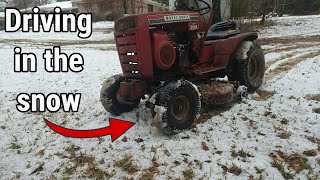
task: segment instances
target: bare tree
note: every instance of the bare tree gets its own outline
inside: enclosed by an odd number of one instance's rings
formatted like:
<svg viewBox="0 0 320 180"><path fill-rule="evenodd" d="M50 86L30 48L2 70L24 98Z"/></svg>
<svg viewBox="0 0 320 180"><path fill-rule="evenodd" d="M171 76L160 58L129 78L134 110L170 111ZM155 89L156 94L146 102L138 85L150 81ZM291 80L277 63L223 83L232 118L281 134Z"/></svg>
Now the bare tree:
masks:
<svg viewBox="0 0 320 180"><path fill-rule="evenodd" d="M3 11L4 11L4 9L7 5L8 4L7 0L0 0L0 12Z"/></svg>
<svg viewBox="0 0 320 180"><path fill-rule="evenodd" d="M9 4L11 6L15 7L19 9L25 9L30 8L36 6L38 6L50 3L52 1L50 0L11 0Z"/></svg>
<svg viewBox="0 0 320 180"><path fill-rule="evenodd" d="M132 14L141 13L143 12L143 7L144 1L142 0L131 0L130 2L131 12Z"/></svg>
<svg viewBox="0 0 320 180"><path fill-rule="evenodd" d="M93 0L83 0L83 5L86 11L88 12L92 12L92 7L93 9L94 4Z"/></svg>
<svg viewBox="0 0 320 180"><path fill-rule="evenodd" d="M286 11L287 6L292 4L296 2L296 0L273 0L275 1L274 5L275 3L274 10L275 8L275 12L278 16L282 17L280 16L283 16L285 9Z"/></svg>
<svg viewBox="0 0 320 180"><path fill-rule="evenodd" d="M128 0L120 0L119 3L121 3L123 7L124 13L124 14L128 14Z"/></svg>
<svg viewBox="0 0 320 180"><path fill-rule="evenodd" d="M99 13L103 15L104 14L108 11L113 11L115 8L115 1L113 0L97 0L97 4L99 9Z"/></svg>
<svg viewBox="0 0 320 180"><path fill-rule="evenodd" d="M262 10L262 18L260 22L261 25L264 25L265 23L267 12L269 5L268 0L262 0L260 4L260 6Z"/></svg>
<svg viewBox="0 0 320 180"><path fill-rule="evenodd" d="M19 9L26 9L34 4L34 0L13 0L12 2L13 6Z"/></svg>
<svg viewBox="0 0 320 180"><path fill-rule="evenodd" d="M141 13L143 9L143 2L145 1L141 0L114 0L114 1L118 6L122 8L124 14L128 14L130 13L134 14L137 13Z"/></svg>

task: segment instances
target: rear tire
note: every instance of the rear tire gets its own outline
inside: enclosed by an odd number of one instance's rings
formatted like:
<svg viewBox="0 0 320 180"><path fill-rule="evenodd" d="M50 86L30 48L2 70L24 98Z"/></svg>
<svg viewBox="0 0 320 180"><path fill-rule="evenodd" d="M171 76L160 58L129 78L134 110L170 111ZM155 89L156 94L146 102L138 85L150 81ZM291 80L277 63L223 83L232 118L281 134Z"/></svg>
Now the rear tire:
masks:
<svg viewBox="0 0 320 180"><path fill-rule="evenodd" d="M252 93L259 89L263 83L264 79L265 71L265 59L261 46L260 46L255 42L249 42L247 41L242 43L236 52L236 59L234 60L234 64L232 73L229 78L229 80L234 80L239 81L241 85L247 86L249 94L250 93ZM252 44L249 49L242 48L242 47L246 42L246 44L250 43ZM246 53L242 51L247 51L247 53ZM242 58L241 55L245 55Z"/></svg>
<svg viewBox="0 0 320 180"><path fill-rule="evenodd" d="M105 80L102 87L100 94L100 100L105 110L112 114L112 115L117 116L121 115L123 113L132 111L135 108L139 105L139 102L133 105L122 104L117 100L116 96L118 91L120 87L120 83L125 80L124 76L122 75L115 75Z"/></svg>
<svg viewBox="0 0 320 180"><path fill-rule="evenodd" d="M154 111L156 111L162 108L162 113L157 112L153 114L155 114L155 118L156 126L165 134L173 134L178 132L182 130L189 129L194 122L198 119L200 113L201 105L200 96L197 89L193 84L189 82L184 80L179 81L171 82L167 84L160 87L157 93Z"/></svg>

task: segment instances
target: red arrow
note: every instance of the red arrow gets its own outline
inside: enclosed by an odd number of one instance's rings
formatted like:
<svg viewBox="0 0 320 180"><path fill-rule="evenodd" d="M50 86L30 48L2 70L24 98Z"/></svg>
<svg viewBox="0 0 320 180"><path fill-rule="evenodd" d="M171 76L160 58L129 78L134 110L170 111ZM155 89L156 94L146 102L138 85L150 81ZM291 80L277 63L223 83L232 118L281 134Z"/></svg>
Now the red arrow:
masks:
<svg viewBox="0 0 320 180"><path fill-rule="evenodd" d="M57 125L52 123L46 119L43 119L46 123L51 129L57 133L67 137L78 138L91 138L104 136L111 135L112 143L132 127L135 123L126 121L109 118L110 124L110 126L104 128L92 130L78 130L68 129Z"/></svg>

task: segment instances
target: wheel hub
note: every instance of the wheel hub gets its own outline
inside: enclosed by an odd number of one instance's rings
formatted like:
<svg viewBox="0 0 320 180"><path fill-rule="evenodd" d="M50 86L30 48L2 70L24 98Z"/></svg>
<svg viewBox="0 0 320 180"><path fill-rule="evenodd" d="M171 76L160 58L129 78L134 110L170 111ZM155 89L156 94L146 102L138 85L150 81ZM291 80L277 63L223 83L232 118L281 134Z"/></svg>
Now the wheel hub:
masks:
<svg viewBox="0 0 320 180"><path fill-rule="evenodd" d="M181 121L183 120L188 116L190 108L190 103L187 97L182 95L175 98L173 105L172 112L172 113L175 119L179 120L177 121Z"/></svg>

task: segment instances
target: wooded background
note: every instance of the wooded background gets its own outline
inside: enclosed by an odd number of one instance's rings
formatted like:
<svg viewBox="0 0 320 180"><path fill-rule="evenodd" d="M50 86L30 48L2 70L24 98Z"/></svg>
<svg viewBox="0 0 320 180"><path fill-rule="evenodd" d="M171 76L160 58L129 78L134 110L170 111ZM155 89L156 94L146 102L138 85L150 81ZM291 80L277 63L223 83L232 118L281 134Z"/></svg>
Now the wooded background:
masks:
<svg viewBox="0 0 320 180"><path fill-rule="evenodd" d="M293 15L302 15L319 14L320 12L320 0L232 0L232 13L231 13L233 17L250 16L256 16L267 15L269 14L275 16L283 16L284 14Z"/></svg>
<svg viewBox="0 0 320 180"><path fill-rule="evenodd" d="M231 15L233 17L256 16L270 15L277 16L283 16L284 14L295 15L299 15L320 14L320 0L232 0ZM9 6L13 6L20 9L47 4L53 1L51 0L0 0L0 2L6 2ZM111 0L116 1L124 6L128 3L136 0ZM169 0L153 0L167 5L169 4ZM104 2L108 3L108 0L104 0ZM57 0L60 1L65 1L63 0ZM92 0L86 0L89 1L94 1Z"/></svg>

